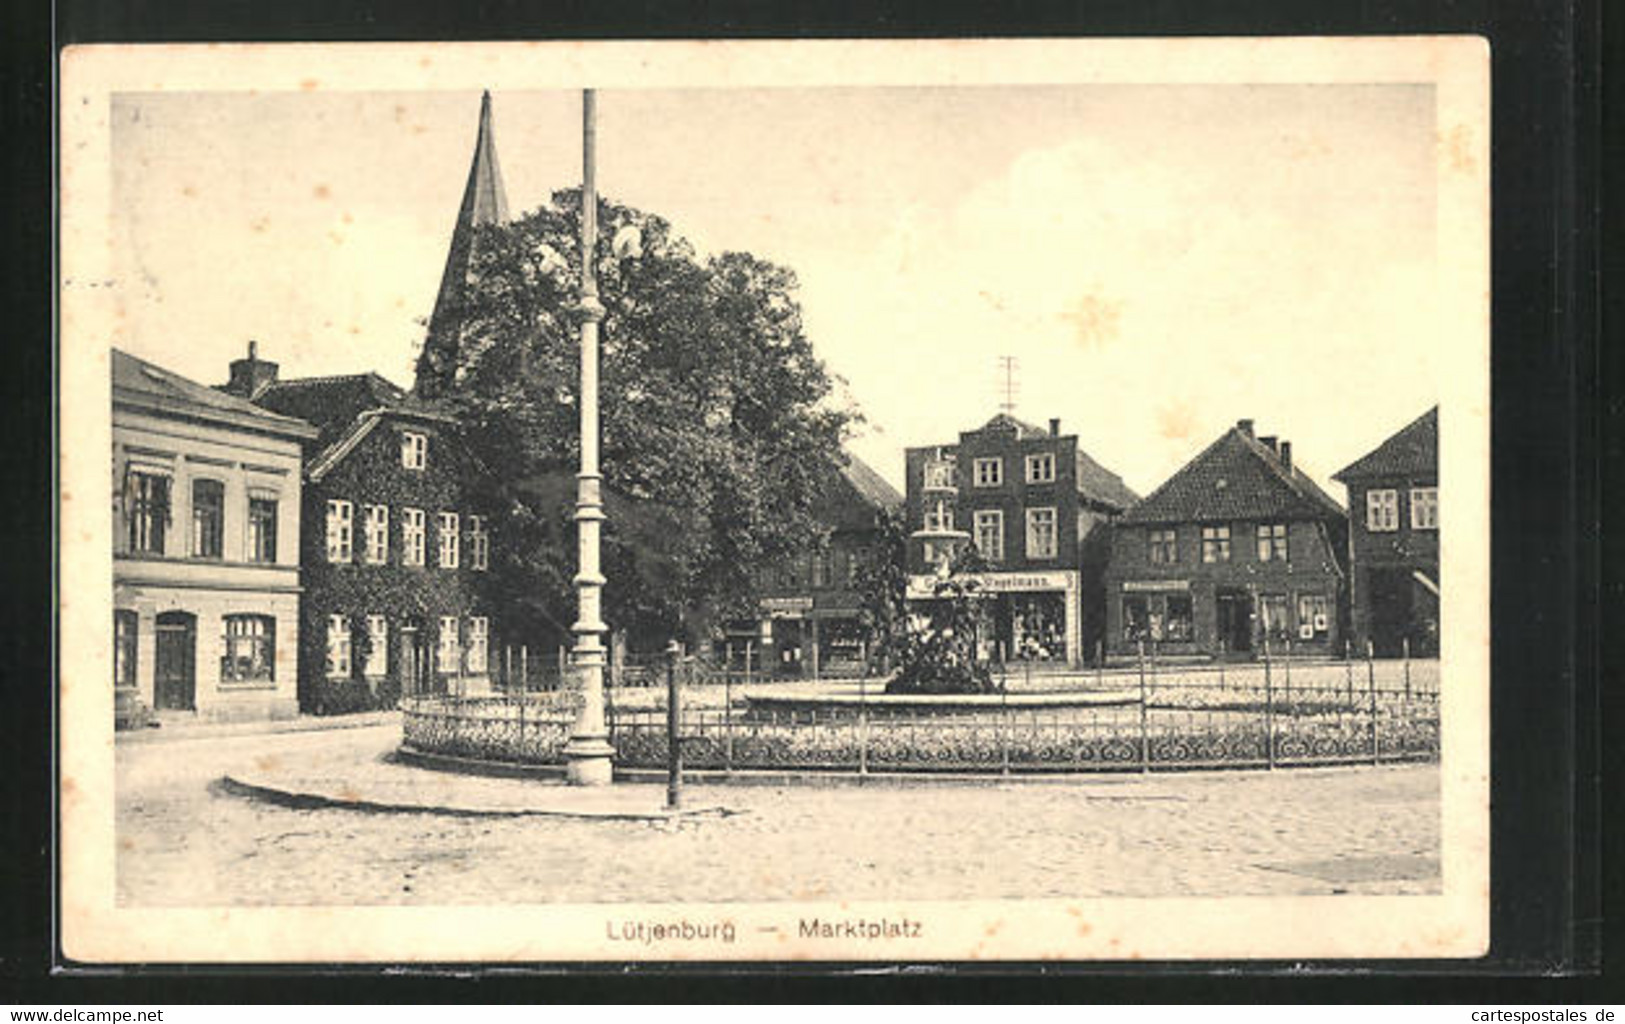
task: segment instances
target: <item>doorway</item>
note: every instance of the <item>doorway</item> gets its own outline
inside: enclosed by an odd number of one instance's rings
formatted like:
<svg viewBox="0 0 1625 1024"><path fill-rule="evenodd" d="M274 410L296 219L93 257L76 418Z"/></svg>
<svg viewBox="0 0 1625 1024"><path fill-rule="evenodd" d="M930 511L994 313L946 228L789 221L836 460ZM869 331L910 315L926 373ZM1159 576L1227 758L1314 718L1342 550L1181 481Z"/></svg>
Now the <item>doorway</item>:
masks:
<svg viewBox="0 0 1625 1024"><path fill-rule="evenodd" d="M156 620L155 682L154 705L156 710L174 710L195 711L195 689L196 617L190 613L172 611L159 614Z"/></svg>
<svg viewBox="0 0 1625 1024"><path fill-rule="evenodd" d="M430 694L432 676L426 643L423 632L416 624L402 626L400 633L400 646L399 669L402 695L419 696Z"/></svg>
<svg viewBox="0 0 1625 1024"><path fill-rule="evenodd" d="M1248 654L1252 649L1252 599L1246 591L1236 588L1218 588L1215 593L1216 621L1215 630L1221 653Z"/></svg>

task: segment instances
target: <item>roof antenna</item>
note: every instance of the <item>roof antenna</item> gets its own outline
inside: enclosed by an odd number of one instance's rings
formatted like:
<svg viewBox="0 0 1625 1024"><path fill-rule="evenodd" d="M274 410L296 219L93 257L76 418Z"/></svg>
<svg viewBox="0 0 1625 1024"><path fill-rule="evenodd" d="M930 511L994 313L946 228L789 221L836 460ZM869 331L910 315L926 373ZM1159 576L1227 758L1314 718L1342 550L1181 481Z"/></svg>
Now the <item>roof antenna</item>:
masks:
<svg viewBox="0 0 1625 1024"><path fill-rule="evenodd" d="M1018 389L1018 358L1011 355L1002 355L998 357L998 371L1002 378L998 385L1002 392L1002 399L999 406L1002 413L1013 414L1016 404L1015 400Z"/></svg>

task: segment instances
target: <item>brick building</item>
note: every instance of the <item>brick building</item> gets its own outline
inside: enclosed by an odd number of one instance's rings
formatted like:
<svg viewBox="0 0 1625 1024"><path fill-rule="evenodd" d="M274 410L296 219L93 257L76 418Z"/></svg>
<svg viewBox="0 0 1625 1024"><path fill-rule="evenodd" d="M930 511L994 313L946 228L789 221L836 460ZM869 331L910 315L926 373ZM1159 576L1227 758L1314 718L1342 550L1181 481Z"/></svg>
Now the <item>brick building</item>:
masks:
<svg viewBox="0 0 1625 1024"><path fill-rule="evenodd" d="M1440 591L1438 493L1438 410L1436 406L1332 477L1347 487L1352 520L1350 535L1352 628L1359 642L1370 641L1379 656L1398 656L1408 643L1413 654L1432 656L1438 653Z"/></svg>
<svg viewBox="0 0 1625 1024"><path fill-rule="evenodd" d="M1051 420L1047 431L1002 412L980 427L960 434L957 444L911 448L906 451L906 557L910 600L928 600L941 567L962 545L973 545L989 569L974 576L978 591L986 595L979 646L983 656L1077 664L1091 655L1103 629L1102 586L1111 523L1138 499L1122 481L1079 449L1077 435L1062 435L1059 420Z"/></svg>
<svg viewBox="0 0 1625 1024"><path fill-rule="evenodd" d="M1142 641L1169 655L1252 656L1267 640L1276 651L1291 643L1296 653L1340 653L1347 525L1344 510L1295 465L1291 443L1274 437L1255 437L1252 420L1241 420L1117 521L1106 578L1107 646L1112 655L1133 655Z"/></svg>
<svg viewBox="0 0 1625 1024"><path fill-rule="evenodd" d="M877 534L883 514L901 508L904 496L862 460L848 454L848 460L813 512L827 531L822 543L798 558L762 570L758 578L759 620L734 624L725 643L729 666L743 667L747 650L752 664L773 675L814 677L856 671L866 658L860 620L862 598L857 586L863 567L886 554L876 549Z"/></svg>
<svg viewBox="0 0 1625 1024"><path fill-rule="evenodd" d="M301 450L317 433L308 423L269 412L115 349L111 352L112 398L114 685L116 720L122 726L142 721L152 713L221 720L292 717L296 712L296 656L300 637L298 543L302 507Z"/></svg>

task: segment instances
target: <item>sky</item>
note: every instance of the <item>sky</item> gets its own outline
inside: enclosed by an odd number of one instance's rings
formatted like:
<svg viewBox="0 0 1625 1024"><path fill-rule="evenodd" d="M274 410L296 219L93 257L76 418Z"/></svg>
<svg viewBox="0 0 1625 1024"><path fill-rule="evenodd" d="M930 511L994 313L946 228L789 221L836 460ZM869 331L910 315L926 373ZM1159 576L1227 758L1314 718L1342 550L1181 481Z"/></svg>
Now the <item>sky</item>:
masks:
<svg viewBox="0 0 1625 1024"><path fill-rule="evenodd" d="M1070 86L608 90L598 93L598 183L607 198L664 216L702 252L746 250L795 270L810 341L866 420L850 448L900 486L904 447L952 442L996 413L1004 397L998 357L1017 358L1015 415L1042 425L1055 416L1089 454L1145 495L1241 417L1293 442L1295 460L1341 499L1329 476L1436 403L1443 369L1436 341L1434 91L1427 85ZM407 386L439 281L474 142L478 91L117 93L112 105L113 241L120 347L205 383L219 383L252 338L287 377L376 371ZM580 92L493 92L495 142L512 213L519 215L580 180Z"/></svg>

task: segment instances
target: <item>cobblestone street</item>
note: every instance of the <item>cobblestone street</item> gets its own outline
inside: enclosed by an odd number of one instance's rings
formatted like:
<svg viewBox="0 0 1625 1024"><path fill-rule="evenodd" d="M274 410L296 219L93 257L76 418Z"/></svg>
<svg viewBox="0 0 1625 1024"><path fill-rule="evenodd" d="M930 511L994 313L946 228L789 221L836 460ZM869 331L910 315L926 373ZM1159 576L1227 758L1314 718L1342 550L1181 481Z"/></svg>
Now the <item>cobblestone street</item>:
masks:
<svg viewBox="0 0 1625 1024"><path fill-rule="evenodd" d="M398 723L356 728L265 734L121 740L117 750L118 893L124 905L393 904L919 899L1438 892L1439 797L1437 765L1084 777L1029 782L693 786L688 798L744 812L737 815L650 822L366 812L339 808L295 809L231 795L215 783L226 771L256 762L377 757L399 741Z"/></svg>

